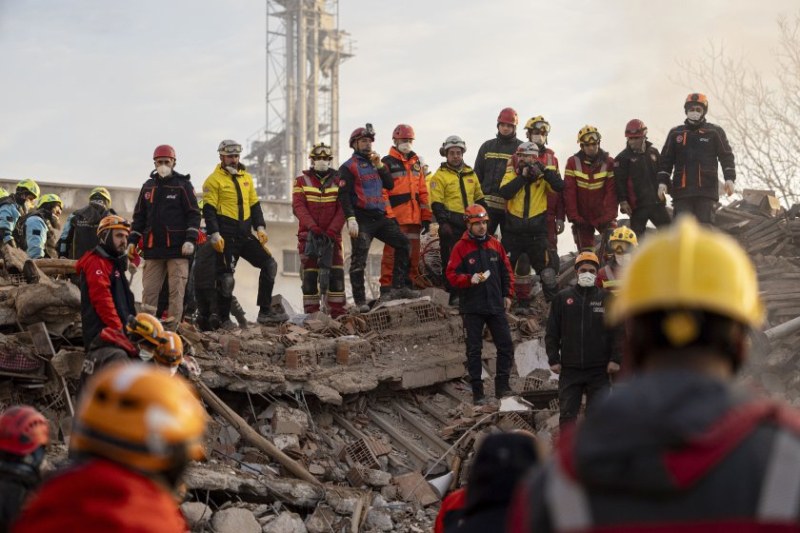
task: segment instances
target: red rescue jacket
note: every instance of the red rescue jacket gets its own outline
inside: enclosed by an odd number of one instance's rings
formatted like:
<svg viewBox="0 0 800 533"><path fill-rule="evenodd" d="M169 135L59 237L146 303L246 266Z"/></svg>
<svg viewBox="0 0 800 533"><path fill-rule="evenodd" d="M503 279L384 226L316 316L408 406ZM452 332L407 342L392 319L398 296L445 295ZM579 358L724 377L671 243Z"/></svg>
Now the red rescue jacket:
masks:
<svg viewBox="0 0 800 533"><path fill-rule="evenodd" d="M614 180L614 161L607 152L601 150L592 164L585 163L582 159L585 155L580 151L568 160L565 170L565 178L564 198L566 213L571 222L591 226L598 228L616 219L618 207L616 188Z"/></svg>
<svg viewBox="0 0 800 533"><path fill-rule="evenodd" d="M302 174L296 178L292 196L292 205L294 214L299 219L298 239L305 242L308 232L315 226L328 233L339 242L341 241L341 232L345 222L344 210L338 200L339 188L339 176L335 170L329 170L322 181L314 170L304 170Z"/></svg>

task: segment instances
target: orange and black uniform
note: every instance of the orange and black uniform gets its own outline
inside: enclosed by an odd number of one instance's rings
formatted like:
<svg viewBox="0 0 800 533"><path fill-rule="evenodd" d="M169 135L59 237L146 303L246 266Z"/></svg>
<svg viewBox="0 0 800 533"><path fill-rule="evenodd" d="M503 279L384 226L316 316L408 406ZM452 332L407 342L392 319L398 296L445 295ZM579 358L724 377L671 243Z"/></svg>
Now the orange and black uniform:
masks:
<svg viewBox="0 0 800 533"><path fill-rule="evenodd" d="M640 237L644 234L648 220L652 221L657 228L668 225L671 221L664 202L658 198L658 174L660 167L660 155L657 149L650 142L646 140L644 153L634 152L629 146L619 153L615 159L615 179L619 203L627 201L632 210L631 219L631 229Z"/></svg>
<svg viewBox="0 0 800 533"><path fill-rule="evenodd" d="M322 289L327 288L327 301L331 316L335 318L345 313L345 292L342 247L342 231L345 221L344 211L338 200L339 186L339 175L335 170L331 169L321 174L312 169L306 170L296 178L292 198L293 211L299 222L298 233L298 250L301 259L302 273L302 285L304 313L319 312ZM314 241L311 245L321 248L332 247L320 257L318 249L310 256L306 253L310 238ZM320 280L320 270L329 270L329 281Z"/></svg>
<svg viewBox="0 0 800 533"><path fill-rule="evenodd" d="M394 216L398 223L403 234L407 237L410 247L410 258L409 277L413 285L418 285L420 244L420 235L423 225L429 225L432 218L425 177L418 156L412 151L405 155L393 147L382 160L389 170L394 181L394 187L390 190L384 190L384 195L391 205ZM394 249L388 245L384 245L381 267L380 285L383 292L392 287L392 273L394 262Z"/></svg>
<svg viewBox="0 0 800 533"><path fill-rule="evenodd" d="M508 162L515 153L517 148L523 141L517 138L515 133L504 137L498 133L495 138L485 141L480 147L475 161L474 170L480 181L482 191L486 202L489 215L489 234L493 236L498 226L502 227L505 216L505 200L500 196L499 191L502 179L506 172Z"/></svg>
<svg viewBox="0 0 800 533"><path fill-rule="evenodd" d="M618 207L616 188L614 180L614 161L607 152L600 150L593 159L588 159L582 150L569 158L565 170L564 202L567 216L572 223L575 242L578 249L594 248L594 236L595 230L602 234L612 226L616 219Z"/></svg>
<svg viewBox="0 0 800 533"><path fill-rule="evenodd" d="M701 223L711 223L714 205L719 199L718 163L722 166L723 180L735 181L736 177L734 154L724 131L720 126L706 122L705 119L693 124L687 119L685 123L672 129L668 135L661 153L661 166L658 178L660 183L671 185L670 190L676 217L685 212L694 214Z"/></svg>

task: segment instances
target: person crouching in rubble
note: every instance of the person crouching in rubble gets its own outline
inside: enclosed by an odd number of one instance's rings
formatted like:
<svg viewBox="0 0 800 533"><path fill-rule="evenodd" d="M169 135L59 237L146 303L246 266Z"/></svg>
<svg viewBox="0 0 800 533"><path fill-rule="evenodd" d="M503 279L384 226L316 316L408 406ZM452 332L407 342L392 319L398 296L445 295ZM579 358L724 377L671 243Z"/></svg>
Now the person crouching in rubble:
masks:
<svg viewBox="0 0 800 533"><path fill-rule="evenodd" d="M49 424L40 412L30 406L20 405L9 408L0 415L0 533L6 533L21 510L29 493L37 487L42 479L40 469L45 456L45 449L49 442Z"/></svg>
<svg viewBox="0 0 800 533"><path fill-rule="evenodd" d="M15 533L41 533L77 531L91 531L157 533L181 533L190 530L178 506L178 491L183 473L190 461L204 459L203 438L207 422L207 415L195 392L184 379L156 367L140 364L114 364L93 377L80 399L70 441L69 453L73 463L47 480L23 511L15 526Z"/></svg>
<svg viewBox="0 0 800 533"><path fill-rule="evenodd" d="M623 270L629 263L632 257L632 253L638 245L638 239L636 234L632 229L625 226L621 226L613 231L609 237L608 248L612 255L610 260L598 272L595 284L597 286L613 292L619 286L620 280Z"/></svg>
<svg viewBox="0 0 800 533"><path fill-rule="evenodd" d="M513 275L505 249L495 237L488 234L488 213L482 205L471 205L465 211L467 230L453 248L446 270L447 281L459 292L459 306L466 332L466 348L467 366L473 392L473 403L477 405L485 403L481 359L484 324L488 327L497 350L495 384L495 394L498 399L510 393L509 378L512 363L513 345L505 312L510 309L513 293Z"/></svg>

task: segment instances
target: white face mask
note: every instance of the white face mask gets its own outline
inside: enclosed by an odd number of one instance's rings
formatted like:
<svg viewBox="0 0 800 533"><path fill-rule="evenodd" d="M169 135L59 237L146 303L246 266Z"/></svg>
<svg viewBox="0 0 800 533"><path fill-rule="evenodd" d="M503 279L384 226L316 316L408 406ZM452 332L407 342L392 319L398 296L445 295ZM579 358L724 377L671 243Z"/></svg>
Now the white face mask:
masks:
<svg viewBox="0 0 800 533"><path fill-rule="evenodd" d="M686 113L687 118L691 121L695 122L699 121L702 117L703 116L702 112L698 111L690 111Z"/></svg>
<svg viewBox="0 0 800 533"><path fill-rule="evenodd" d="M615 254L615 259L618 265L621 266L625 266L629 264L631 260L631 254Z"/></svg>
<svg viewBox="0 0 800 533"><path fill-rule="evenodd" d="M397 146L398 151L399 151L404 154L405 154L409 153L412 149L412 144L409 142L402 142L404 143L399 143Z"/></svg>
<svg viewBox="0 0 800 533"><path fill-rule="evenodd" d="M538 145L544 145L545 143L545 139L543 135L539 134L535 134L531 135L531 142L532 142Z"/></svg>
<svg viewBox="0 0 800 533"><path fill-rule="evenodd" d="M156 169L157 172L160 177L165 178L171 174L172 173L172 169L167 165L159 165Z"/></svg>
<svg viewBox="0 0 800 533"><path fill-rule="evenodd" d="M582 273L578 273L577 278L578 285L582 287L590 287L595 285L596 274L588 272L584 272Z"/></svg>
<svg viewBox="0 0 800 533"><path fill-rule="evenodd" d="M139 356L141 360L147 362L153 359L154 355L153 352L150 351L144 348L140 348L139 352Z"/></svg>
<svg viewBox="0 0 800 533"><path fill-rule="evenodd" d="M315 171L320 172L326 172L329 170L330 166L330 161L324 160L315 160L313 163L313 167Z"/></svg>
<svg viewBox="0 0 800 533"><path fill-rule="evenodd" d="M232 166L229 166L225 167L225 170L232 175L238 175L239 171L238 167Z"/></svg>

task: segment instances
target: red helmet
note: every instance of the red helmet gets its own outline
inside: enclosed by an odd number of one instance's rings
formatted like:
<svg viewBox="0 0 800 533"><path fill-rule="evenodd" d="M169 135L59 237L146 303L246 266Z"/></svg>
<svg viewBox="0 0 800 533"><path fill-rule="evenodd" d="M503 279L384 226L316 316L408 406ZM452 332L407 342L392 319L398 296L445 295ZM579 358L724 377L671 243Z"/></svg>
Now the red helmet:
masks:
<svg viewBox="0 0 800 533"><path fill-rule="evenodd" d="M644 122L638 119L632 119L626 124L625 131L625 138L639 138L647 136L648 129Z"/></svg>
<svg viewBox="0 0 800 533"><path fill-rule="evenodd" d="M503 123L511 124L517 126L519 122L518 113L512 108L508 107L501 110L498 116L497 121L498 124Z"/></svg>
<svg viewBox="0 0 800 533"><path fill-rule="evenodd" d="M371 139L371 141L375 142L375 136L374 131L370 132L367 128L363 127L359 127L352 132L349 139L349 147L354 148L357 140L363 138L367 138Z"/></svg>
<svg viewBox="0 0 800 533"><path fill-rule="evenodd" d="M159 158L164 157L170 158L174 160L176 159L176 153L173 147L169 145L160 145L155 148L153 155L154 160Z"/></svg>
<svg viewBox="0 0 800 533"><path fill-rule="evenodd" d="M23 405L11 407L0 415L0 451L21 456L29 455L41 446L46 446L49 441L49 427L48 423L41 413L32 407Z"/></svg>
<svg viewBox="0 0 800 533"><path fill-rule="evenodd" d="M399 124L394 130L392 135L392 139L415 139L415 134L413 129L410 125L404 124Z"/></svg>
<svg viewBox="0 0 800 533"><path fill-rule="evenodd" d="M477 204L473 204L465 209L464 217L467 223L470 224L477 222L484 221L488 221L489 218L486 209L482 206Z"/></svg>

